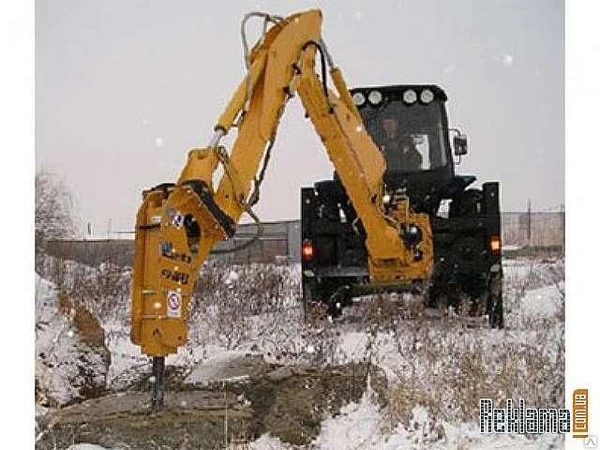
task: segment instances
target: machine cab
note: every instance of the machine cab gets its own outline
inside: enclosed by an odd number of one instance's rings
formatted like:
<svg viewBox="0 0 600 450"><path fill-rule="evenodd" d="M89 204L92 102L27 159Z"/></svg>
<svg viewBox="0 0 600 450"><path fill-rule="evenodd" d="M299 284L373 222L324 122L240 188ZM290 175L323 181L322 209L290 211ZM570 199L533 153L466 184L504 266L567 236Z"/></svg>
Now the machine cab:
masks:
<svg viewBox="0 0 600 450"><path fill-rule="evenodd" d="M453 178L454 174L453 156L449 142L447 117L445 105L447 98L443 90L436 85L400 85L396 86L356 88L351 90L352 98L360 113L369 133L384 155L387 167L385 175L386 185L396 186L404 183L425 182L429 183Z"/></svg>

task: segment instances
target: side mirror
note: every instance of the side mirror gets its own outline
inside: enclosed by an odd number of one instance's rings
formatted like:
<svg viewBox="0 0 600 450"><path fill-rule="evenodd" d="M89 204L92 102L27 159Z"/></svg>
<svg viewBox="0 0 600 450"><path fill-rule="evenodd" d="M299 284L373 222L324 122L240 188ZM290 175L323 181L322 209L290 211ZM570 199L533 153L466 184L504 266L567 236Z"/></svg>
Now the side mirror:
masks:
<svg viewBox="0 0 600 450"><path fill-rule="evenodd" d="M453 142L454 152L455 156L462 156L467 154L468 148L467 139L466 135L459 134L454 136Z"/></svg>

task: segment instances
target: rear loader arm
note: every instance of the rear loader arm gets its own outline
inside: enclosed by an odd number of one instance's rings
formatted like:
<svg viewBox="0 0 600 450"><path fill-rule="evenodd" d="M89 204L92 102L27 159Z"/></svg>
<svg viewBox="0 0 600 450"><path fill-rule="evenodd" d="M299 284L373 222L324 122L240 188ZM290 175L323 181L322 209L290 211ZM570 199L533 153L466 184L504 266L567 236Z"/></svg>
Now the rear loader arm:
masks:
<svg viewBox="0 0 600 450"><path fill-rule="evenodd" d="M188 306L199 269L217 243L232 236L241 215L245 212L252 214L251 207L257 200L261 177L256 178L262 160L267 160L285 104L297 92L365 228L371 280L376 283L394 283L426 278L432 262L431 234L428 216L411 213L407 199L390 215L385 214L383 205L385 160L368 134L352 101L339 69L335 68L321 38L321 13L317 9L282 18L255 13L272 25L247 56L248 71L215 126L215 135L206 148L193 149L189 152L187 162L176 184L159 186L144 193L144 201L137 214L132 299L132 342L141 346L142 353L159 358L173 353L186 342ZM416 259L402 237L409 224L418 224L424 235L419 251L420 256ZM317 51L324 66L329 61L330 72L337 94L327 88L325 69L320 80L314 69ZM218 143L235 126L237 134L230 153ZM220 164L225 171L217 188L213 190L213 175Z"/></svg>

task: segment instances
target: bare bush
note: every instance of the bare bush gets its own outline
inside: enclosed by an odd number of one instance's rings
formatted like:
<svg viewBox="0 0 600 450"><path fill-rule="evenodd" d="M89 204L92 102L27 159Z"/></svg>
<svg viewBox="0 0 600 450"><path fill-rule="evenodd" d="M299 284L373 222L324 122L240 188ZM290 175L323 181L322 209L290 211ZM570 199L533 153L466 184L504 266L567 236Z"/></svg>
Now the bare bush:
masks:
<svg viewBox="0 0 600 450"><path fill-rule="evenodd" d="M36 272L42 277L54 283L59 291L75 300L87 309L102 322L110 318L128 316L131 276L131 269L120 267L106 262L97 267L92 267L77 263L69 259L58 258L42 254L38 258Z"/></svg>
<svg viewBox="0 0 600 450"><path fill-rule="evenodd" d="M290 306L297 306L298 290L298 283L291 278L289 266L280 266L256 264L241 266L232 266L217 262L204 264L196 288L190 321L198 325L204 342L224 346L229 349L237 348L243 341L247 341L250 335L263 334L263 330L257 329L256 318L260 315L268 317L260 322L268 327L285 319Z"/></svg>
<svg viewBox="0 0 600 450"><path fill-rule="evenodd" d="M562 261L541 263L523 261L511 268L504 282L505 300L510 306L511 319L504 330L496 330L465 326L445 318L435 323L419 318L409 321L399 320L394 335L400 362L395 365L396 378L389 392L388 418L392 425L410 419L411 407L418 405L426 409L431 417L451 422L456 420L473 421L478 415L478 402L481 397L491 398L495 404L504 404L506 400L523 398L527 404L556 408L562 407L564 399L564 265ZM546 309L539 310L542 303Z"/></svg>

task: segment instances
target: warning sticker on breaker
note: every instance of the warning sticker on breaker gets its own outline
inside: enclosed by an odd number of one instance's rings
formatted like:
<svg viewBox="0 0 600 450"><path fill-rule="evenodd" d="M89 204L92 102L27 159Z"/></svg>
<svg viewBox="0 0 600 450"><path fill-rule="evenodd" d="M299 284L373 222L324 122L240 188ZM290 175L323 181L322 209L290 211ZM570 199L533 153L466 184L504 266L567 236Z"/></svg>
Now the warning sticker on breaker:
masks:
<svg viewBox="0 0 600 450"><path fill-rule="evenodd" d="M167 306L167 317L180 318L181 316L181 309L182 297L180 293L175 291L169 291L167 301L168 305Z"/></svg>

